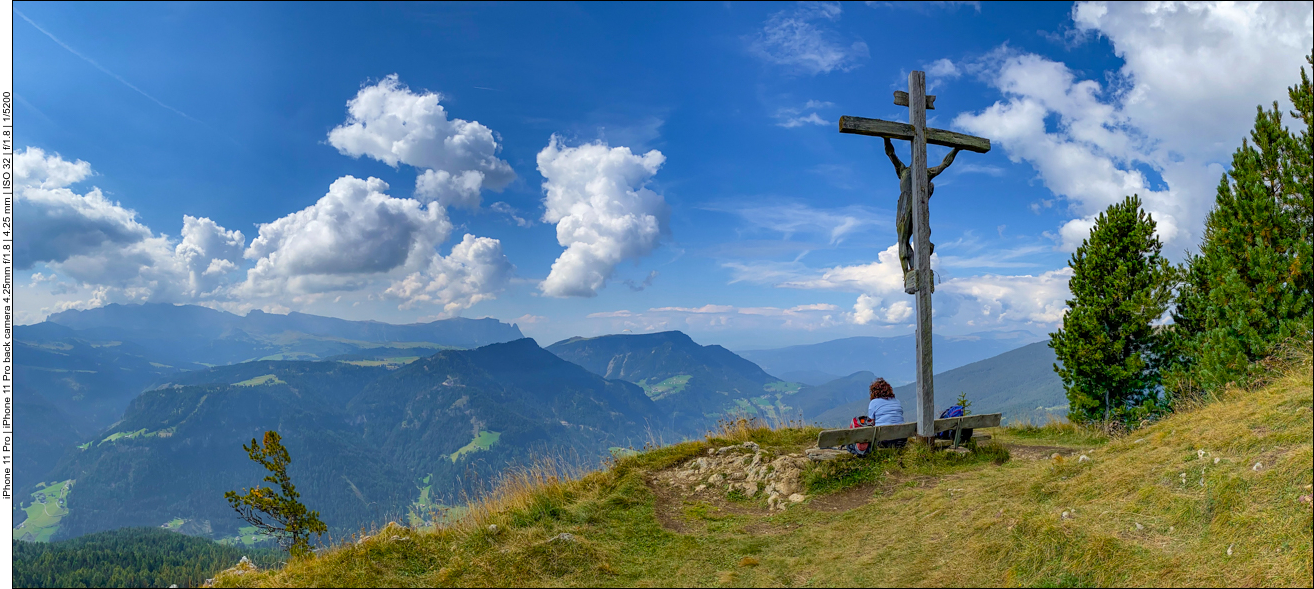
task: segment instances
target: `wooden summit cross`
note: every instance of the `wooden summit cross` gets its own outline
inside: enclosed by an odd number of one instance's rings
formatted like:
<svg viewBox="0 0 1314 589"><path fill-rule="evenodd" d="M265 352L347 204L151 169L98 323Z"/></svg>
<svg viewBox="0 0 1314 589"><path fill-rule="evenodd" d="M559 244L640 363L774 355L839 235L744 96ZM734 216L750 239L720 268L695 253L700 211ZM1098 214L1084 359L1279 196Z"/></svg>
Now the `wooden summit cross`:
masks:
<svg viewBox="0 0 1314 589"><path fill-rule="evenodd" d="M928 177L926 147L927 143L985 154L991 149L988 139L926 127L926 110L934 108L935 96L925 95L925 72L914 71L909 74L909 90L894 92L894 104L910 108L909 124L849 116L840 117L839 132L912 141L911 188L911 206L915 264L912 271L915 280L912 284L904 283L909 291L915 289L916 303L916 331L917 435L925 440L935 435L932 350L932 305L933 279L930 266L930 255L934 247L930 242ZM934 173L942 171L954 159L952 153ZM889 156L900 166L891 149Z"/></svg>

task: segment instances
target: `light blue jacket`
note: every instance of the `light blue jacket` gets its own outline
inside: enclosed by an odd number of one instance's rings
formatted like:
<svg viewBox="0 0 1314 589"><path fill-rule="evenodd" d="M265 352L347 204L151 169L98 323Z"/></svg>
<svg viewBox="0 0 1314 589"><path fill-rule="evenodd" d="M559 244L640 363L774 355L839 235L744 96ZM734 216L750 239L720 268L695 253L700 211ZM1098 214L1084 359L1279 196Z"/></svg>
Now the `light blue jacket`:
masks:
<svg viewBox="0 0 1314 589"><path fill-rule="evenodd" d="M903 410L900 402L896 399L882 399L878 398L870 401L867 412L869 417L875 421L875 425L891 425L904 423Z"/></svg>

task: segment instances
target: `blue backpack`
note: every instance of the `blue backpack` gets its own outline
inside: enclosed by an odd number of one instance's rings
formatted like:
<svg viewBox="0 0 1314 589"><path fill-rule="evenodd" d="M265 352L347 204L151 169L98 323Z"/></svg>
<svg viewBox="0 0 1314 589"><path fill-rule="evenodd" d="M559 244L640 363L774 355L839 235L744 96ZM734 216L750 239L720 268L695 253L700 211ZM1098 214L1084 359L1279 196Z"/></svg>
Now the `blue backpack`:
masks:
<svg viewBox="0 0 1314 589"><path fill-rule="evenodd" d="M960 417L964 416L964 407L955 405L948 408L941 413L939 417L941 419ZM971 438L973 434L972 428L960 428L962 432L958 434L959 443L965 442ZM954 440L955 434L955 430L951 429L937 434L936 437L940 439Z"/></svg>

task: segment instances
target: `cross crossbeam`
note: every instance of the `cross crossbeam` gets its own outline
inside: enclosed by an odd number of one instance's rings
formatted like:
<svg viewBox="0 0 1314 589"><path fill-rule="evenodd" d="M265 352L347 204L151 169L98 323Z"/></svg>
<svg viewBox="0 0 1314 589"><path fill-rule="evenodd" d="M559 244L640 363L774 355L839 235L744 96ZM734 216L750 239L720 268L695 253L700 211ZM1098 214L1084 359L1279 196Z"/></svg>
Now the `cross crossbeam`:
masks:
<svg viewBox="0 0 1314 589"><path fill-rule="evenodd" d="M868 118L849 116L841 116L839 123L839 133L854 134L912 141L914 134L913 126L908 124ZM989 139L962 134L950 131L932 128L925 128L926 143L980 153L987 153L991 148Z"/></svg>

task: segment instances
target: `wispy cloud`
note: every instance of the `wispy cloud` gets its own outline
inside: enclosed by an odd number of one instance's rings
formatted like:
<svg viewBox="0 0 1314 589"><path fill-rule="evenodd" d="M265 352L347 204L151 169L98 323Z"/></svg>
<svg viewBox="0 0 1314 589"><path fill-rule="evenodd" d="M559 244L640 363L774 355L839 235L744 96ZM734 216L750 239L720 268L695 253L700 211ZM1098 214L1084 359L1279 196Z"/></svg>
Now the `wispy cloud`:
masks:
<svg viewBox="0 0 1314 589"><path fill-rule="evenodd" d="M618 331L645 332L673 329L713 330L762 328L804 330L808 331L854 323L853 314L845 311L840 306L824 303L816 303L784 307L742 307L731 305L709 304L697 307L683 307L675 306L651 308L646 311L635 312L624 310L589 314L587 318L609 321L611 329Z"/></svg>
<svg viewBox="0 0 1314 589"><path fill-rule="evenodd" d="M953 11L965 7L973 8L976 13L981 13L981 3L975 0L961 1L911 1L891 2L869 1L865 3L871 7L878 7L908 9L923 13L929 13L935 10L946 10Z"/></svg>
<svg viewBox="0 0 1314 589"><path fill-rule="evenodd" d="M838 244L854 231L867 226L889 226L891 222L889 215L868 207L854 205L831 209L822 209L795 202L768 205L746 206L742 203L726 203L705 205L704 209L735 214L745 221L751 230L763 230L779 234L786 240L796 235L819 236L832 246Z"/></svg>
<svg viewBox="0 0 1314 589"><path fill-rule="evenodd" d="M525 228L530 227L534 225L533 221L527 219L520 216L518 209L502 201L498 201L493 203L488 207L491 211L502 214L507 216L511 222L520 227Z"/></svg>
<svg viewBox="0 0 1314 589"><path fill-rule="evenodd" d="M1003 225L996 228L1000 235L999 239L983 239L970 230L957 239L938 245L936 255L945 269L974 269L1038 268L1048 265L1054 252L1053 241L1048 239L1017 238L1009 239L1003 237ZM1019 239L1026 242L1019 244Z"/></svg>
<svg viewBox="0 0 1314 589"><path fill-rule="evenodd" d="M841 40L839 33L823 25L838 20L842 7L837 3L818 2L803 4L794 9L776 12L767 20L762 29L750 43L750 51L767 62L801 72L815 75L835 71L848 71L857 67L859 61L869 56L868 46L860 39L851 43Z"/></svg>
<svg viewBox="0 0 1314 589"><path fill-rule="evenodd" d="M809 124L824 126L832 123L822 118L815 112L802 116L791 116L782 111L777 112L777 117L780 121L776 125L787 128L794 128Z"/></svg>
<svg viewBox="0 0 1314 589"><path fill-rule="evenodd" d="M777 125L786 128L794 128L809 124L823 126L832 124L832 122L820 116L816 111L822 109L833 107L833 103L824 101L810 100L802 107L782 107L777 110L774 117L777 121Z"/></svg>
<svg viewBox="0 0 1314 589"><path fill-rule="evenodd" d="M15 8L14 13L59 45L74 55L85 61L104 73L112 77L124 85L159 105L187 119L202 125L213 131L218 132L213 127L172 106L165 103L131 83L119 75L102 66L94 60L78 51L36 23L20 11Z"/></svg>
<svg viewBox="0 0 1314 589"><path fill-rule="evenodd" d="M642 291L651 286L659 273L655 270L650 272L643 281L637 282L631 279L626 279L622 282L632 291L637 292Z"/></svg>
<svg viewBox="0 0 1314 589"><path fill-rule="evenodd" d="M965 174L976 173L983 174L995 177L1002 177L1005 172L1003 168L996 166L967 163L955 166L949 170L961 174Z"/></svg>

